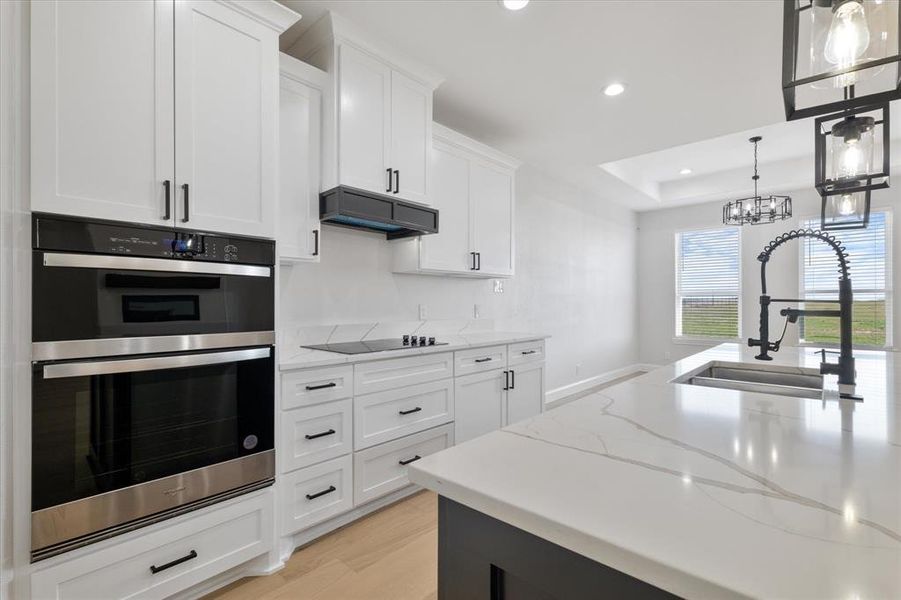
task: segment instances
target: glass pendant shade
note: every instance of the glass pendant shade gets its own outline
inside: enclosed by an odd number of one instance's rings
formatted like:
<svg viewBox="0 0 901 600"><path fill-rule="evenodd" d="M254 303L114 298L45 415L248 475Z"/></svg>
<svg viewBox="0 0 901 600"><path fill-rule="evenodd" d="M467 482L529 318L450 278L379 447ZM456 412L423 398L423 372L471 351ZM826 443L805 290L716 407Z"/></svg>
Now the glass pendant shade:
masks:
<svg viewBox="0 0 901 600"><path fill-rule="evenodd" d="M817 118L815 122L815 186L822 196L845 195L852 193L885 188L889 186L890 147L889 104L863 107Z"/></svg>
<svg viewBox="0 0 901 600"><path fill-rule="evenodd" d="M822 217L821 230L842 230L866 228L869 222L870 208L870 193L868 190L822 197Z"/></svg>
<svg viewBox="0 0 901 600"><path fill-rule="evenodd" d="M861 176L871 172L873 162L874 146L874 124L875 120L871 117L849 117L834 125L831 132L832 141L830 145L831 179L838 181L856 180Z"/></svg>
<svg viewBox="0 0 901 600"><path fill-rule="evenodd" d="M787 119L792 120L831 112L844 108L856 107L901 98L901 10L896 0L784 0L783 31L783 94Z"/></svg>

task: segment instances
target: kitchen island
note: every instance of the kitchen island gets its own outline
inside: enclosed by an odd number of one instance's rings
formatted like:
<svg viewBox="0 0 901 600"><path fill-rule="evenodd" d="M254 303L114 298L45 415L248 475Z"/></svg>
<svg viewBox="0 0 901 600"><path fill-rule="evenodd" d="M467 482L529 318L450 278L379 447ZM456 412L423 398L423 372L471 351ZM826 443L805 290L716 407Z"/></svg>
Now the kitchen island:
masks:
<svg viewBox="0 0 901 600"><path fill-rule="evenodd" d="M561 407L433 455L411 465L410 479L439 494L439 596L444 597L650 597L729 598L736 597L869 599L901 598L901 364L895 353L856 351L859 401L838 399L828 390L826 401L674 383L712 363L741 363L757 367L753 349L726 343ZM811 348L783 348L765 368L815 372L822 358Z"/></svg>

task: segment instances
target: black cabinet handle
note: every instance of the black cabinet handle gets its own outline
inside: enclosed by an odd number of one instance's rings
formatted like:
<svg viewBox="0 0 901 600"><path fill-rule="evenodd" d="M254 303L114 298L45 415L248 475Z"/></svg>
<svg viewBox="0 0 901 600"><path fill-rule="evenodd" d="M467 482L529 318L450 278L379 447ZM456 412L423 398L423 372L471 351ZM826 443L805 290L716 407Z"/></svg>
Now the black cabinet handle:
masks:
<svg viewBox="0 0 901 600"><path fill-rule="evenodd" d="M521 354L524 355L529 355L534 354L538 351L536 350L530 350L526 351L522 351Z"/></svg>
<svg viewBox="0 0 901 600"><path fill-rule="evenodd" d="M152 574L155 574L196 558L198 555L195 550L191 550L187 555L160 566L151 565L150 570Z"/></svg>
<svg viewBox="0 0 901 600"><path fill-rule="evenodd" d="M484 357L486 358L475 359L474 362L477 363L481 363L488 362L492 361L492 357Z"/></svg>
<svg viewBox="0 0 901 600"><path fill-rule="evenodd" d="M476 256L477 262L476 270L481 270L481 254L480 252L476 252Z"/></svg>
<svg viewBox="0 0 901 600"><path fill-rule="evenodd" d="M336 387L338 383L334 382L329 382L329 383L318 385L311 386L309 385L306 386L306 390L311 391L329 388Z"/></svg>
<svg viewBox="0 0 901 600"><path fill-rule="evenodd" d="M415 456L409 459L405 460L400 460L398 461L400 465L405 466L422 458L420 455L415 455Z"/></svg>
<svg viewBox="0 0 901 600"><path fill-rule="evenodd" d="M320 238L319 239L320 234L319 230L313 230L314 240L314 250L311 256L318 256L319 252Z"/></svg>
<svg viewBox="0 0 901 600"><path fill-rule="evenodd" d="M509 389L511 390L515 389L515 372L514 370L510 370L510 377L511 375Z"/></svg>
<svg viewBox="0 0 901 600"><path fill-rule="evenodd" d="M511 373L507 370L503 371L503 372L505 379L504 388L503 386L503 391L506 391L510 389L509 386L509 373Z"/></svg>
<svg viewBox="0 0 901 600"><path fill-rule="evenodd" d="M476 253L474 252L470 252L471 256L472 262L471 270L476 270Z"/></svg>
<svg viewBox="0 0 901 600"><path fill-rule="evenodd" d="M395 178L394 185L394 192L395 194L399 193L399 170L394 170L394 180Z"/></svg>
<svg viewBox="0 0 901 600"><path fill-rule="evenodd" d="M308 500L312 500L336 491L337 488L334 486L329 486L329 488L319 492L312 494L307 494L305 495Z"/></svg>
<svg viewBox="0 0 901 600"><path fill-rule="evenodd" d="M162 218L168 221L171 217L171 181L166 179L163 183L164 189L164 194L165 210L164 214Z"/></svg>
<svg viewBox="0 0 901 600"><path fill-rule="evenodd" d="M329 429L329 430L315 434L306 434L305 437L307 440L311 440L331 435L337 432L333 429Z"/></svg>
<svg viewBox="0 0 901 600"><path fill-rule="evenodd" d="M421 407L415 407L415 408L407 410L400 410L399 413L401 415L405 415L412 414L418 412L422 410Z"/></svg>
<svg viewBox="0 0 901 600"><path fill-rule="evenodd" d="M185 183L182 187L184 194L184 214L182 218L182 222L187 223L189 220L189 207L190 209L189 200L189 184Z"/></svg>
<svg viewBox="0 0 901 600"><path fill-rule="evenodd" d="M386 192L390 193L391 191L392 193L392 170L390 167L386 169L388 177L388 182Z"/></svg>

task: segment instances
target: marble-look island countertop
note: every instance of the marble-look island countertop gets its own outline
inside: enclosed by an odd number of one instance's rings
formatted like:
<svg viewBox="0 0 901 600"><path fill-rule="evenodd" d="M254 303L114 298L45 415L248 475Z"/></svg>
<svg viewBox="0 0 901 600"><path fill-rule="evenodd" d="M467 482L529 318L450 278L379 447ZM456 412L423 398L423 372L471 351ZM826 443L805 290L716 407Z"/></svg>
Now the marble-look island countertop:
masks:
<svg viewBox="0 0 901 600"><path fill-rule="evenodd" d="M901 598L901 362L894 353L856 352L859 392L865 400L813 400L678 384L671 381L712 361L755 363L753 350L735 344L724 344L535 417L427 457L410 466L411 480L444 496L688 599L740 597L867 600ZM818 369L820 357L809 348L783 348L769 365Z"/></svg>
<svg viewBox="0 0 901 600"><path fill-rule="evenodd" d="M519 332L479 331L470 333L461 333L450 335L437 335L438 341L447 343L440 345L404 348L396 350L350 355L301 347L297 345L280 350L279 370L288 370L353 363L443 352L515 343L549 338L549 335Z"/></svg>

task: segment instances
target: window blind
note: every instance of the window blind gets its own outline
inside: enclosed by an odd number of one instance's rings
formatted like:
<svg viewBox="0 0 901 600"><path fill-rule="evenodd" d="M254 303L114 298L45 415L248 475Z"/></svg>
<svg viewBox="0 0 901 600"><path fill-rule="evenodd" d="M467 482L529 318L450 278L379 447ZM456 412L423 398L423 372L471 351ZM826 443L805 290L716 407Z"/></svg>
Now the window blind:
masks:
<svg viewBox="0 0 901 600"><path fill-rule="evenodd" d="M882 346L890 344L891 317L891 215L884 211L873 211L867 228L835 232L835 237L844 245L849 256L850 275L854 293L853 320L853 340L855 345ZM804 239L802 243L800 276L801 298L838 299L838 266L835 255L829 246L816 240ZM809 317L801 320L801 337L804 342L825 343L839 343L839 323L837 319L825 317ZM802 226L815 229L820 226L819 218L803 221ZM835 309L835 305L807 302L804 307Z"/></svg>
<svg viewBox="0 0 901 600"><path fill-rule="evenodd" d="M676 314L676 334L680 336L722 338L737 338L740 334L739 325L740 271L740 248L739 231L736 227L683 232L676 234L677 265L676 292L677 299Z"/></svg>

